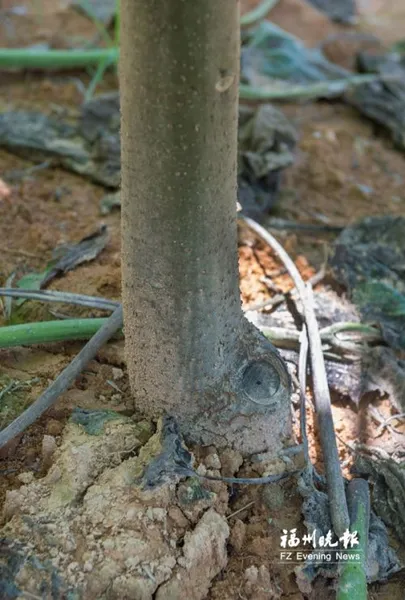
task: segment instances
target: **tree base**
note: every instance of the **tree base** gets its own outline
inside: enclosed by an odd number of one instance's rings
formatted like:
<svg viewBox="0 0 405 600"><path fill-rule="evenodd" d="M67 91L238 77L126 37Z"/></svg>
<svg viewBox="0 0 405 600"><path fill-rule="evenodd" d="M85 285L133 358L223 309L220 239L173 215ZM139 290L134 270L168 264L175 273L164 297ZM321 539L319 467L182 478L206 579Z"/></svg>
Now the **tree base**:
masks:
<svg viewBox="0 0 405 600"><path fill-rule="evenodd" d="M242 333L239 338L239 343L229 370L218 384L208 390L200 391L195 401L190 401L190 406L197 406L199 410L190 414L184 406L175 416L187 441L203 445L214 445L218 447L230 447L246 456L252 454L266 452L276 455L286 444L291 445L290 377L285 364L277 350L260 332L253 324L243 318L242 323Z"/></svg>

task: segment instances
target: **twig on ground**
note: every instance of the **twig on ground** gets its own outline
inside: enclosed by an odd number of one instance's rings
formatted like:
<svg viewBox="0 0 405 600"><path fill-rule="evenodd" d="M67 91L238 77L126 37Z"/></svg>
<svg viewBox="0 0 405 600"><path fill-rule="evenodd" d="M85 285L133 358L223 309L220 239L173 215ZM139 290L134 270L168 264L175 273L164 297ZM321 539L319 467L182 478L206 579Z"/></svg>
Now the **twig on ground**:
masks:
<svg viewBox="0 0 405 600"><path fill-rule="evenodd" d="M226 517L227 519L228 520L247 509L256 503L253 500L246 505L232 513L228 516Z"/></svg>
<svg viewBox="0 0 405 600"><path fill-rule="evenodd" d="M50 302L57 302L85 306L102 310L114 311L121 304L118 302L98 297L55 291L38 291L26 289L12 288L0 288L0 296L23 298L34 300Z"/></svg>
<svg viewBox="0 0 405 600"><path fill-rule="evenodd" d="M256 222L248 217L244 217L245 222L257 235L273 248L285 265L293 280L301 298L309 340L314 397L319 426L321 445L324 459L332 523L336 534L340 536L346 531L350 523L345 493L344 483L341 471L331 408L330 394L328 386L320 336L313 305L313 296L312 287L304 283L296 266L284 249L274 237Z"/></svg>
<svg viewBox="0 0 405 600"><path fill-rule="evenodd" d="M243 308L243 312L255 312L260 310L264 308L267 308L271 306L276 306L286 301L287 294L276 294L276 295L268 299L258 303L253 304ZM292 292L287 292L290 293Z"/></svg>
<svg viewBox="0 0 405 600"><path fill-rule="evenodd" d="M277 294L271 298L262 302L254 304L243 309L245 313L246 312L250 312L257 311L263 308L280 304L286 301L287 294L294 294L297 290L295 286L291 290L284 294ZM325 277L326 271L327 257L319 271L312 276L308 281L314 286L318 284Z"/></svg>
<svg viewBox="0 0 405 600"><path fill-rule="evenodd" d="M308 440L306 432L306 378L307 368L308 346L308 339L306 327L304 324L300 333L300 346L298 368L298 374L300 397L300 422L301 442L303 445L305 460L308 469L310 466Z"/></svg>
<svg viewBox="0 0 405 600"><path fill-rule="evenodd" d="M202 475L196 471L192 469L186 469L183 474L192 477L196 477L203 479L214 481L221 481L230 484L257 485L261 485L266 484L275 483L284 479L290 477L299 473L299 470L291 471L287 471L280 474L272 474L267 476L254 478L225 477L218 476Z"/></svg>
<svg viewBox="0 0 405 600"><path fill-rule="evenodd" d="M89 361L93 359L103 344L107 342L123 325L123 313L122 308L120 305L109 318L72 361L33 404L8 426L0 432L0 448L7 444L9 441L22 432L33 423L48 409L54 404L62 393L66 391L85 367Z"/></svg>
<svg viewBox="0 0 405 600"><path fill-rule="evenodd" d="M370 405L369 410L372 417L379 425L379 426L374 437L377 438L383 433L384 429L388 429L391 434L395 433L401 435L405 435L390 424L391 421L396 420L400 420L405 418L405 413L401 413L393 415L385 419L376 408Z"/></svg>
<svg viewBox="0 0 405 600"><path fill-rule="evenodd" d="M334 360L338 359L337 353L341 354L343 358L354 361L362 354L364 342L381 342L382 338L380 332L375 328L360 323L348 322L342 322L320 329L320 335L323 347L323 353L325 357ZM300 334L297 330L293 329L278 327L269 327L265 325L259 325L260 330L275 346L286 349L297 349L299 345L299 338ZM343 334L348 331L356 335L351 335L344 337L338 337L339 332Z"/></svg>

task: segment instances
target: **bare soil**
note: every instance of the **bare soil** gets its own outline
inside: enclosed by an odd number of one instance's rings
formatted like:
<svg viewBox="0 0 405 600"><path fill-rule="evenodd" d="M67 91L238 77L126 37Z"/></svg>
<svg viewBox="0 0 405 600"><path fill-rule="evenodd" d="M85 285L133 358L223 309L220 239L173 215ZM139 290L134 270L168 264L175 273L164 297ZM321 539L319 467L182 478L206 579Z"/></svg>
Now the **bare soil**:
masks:
<svg viewBox="0 0 405 600"><path fill-rule="evenodd" d="M0 454L0 501L4 509L5 534L23 534L29 516L37 528L42 519L50 518L47 531L36 531L31 543L37 552L46 551L46 539L53 546L52 563L64 572L68 586L87 584L86 598L153 598L209 598L213 600L303 598L295 579L294 568L278 563L281 529L304 530L300 511L301 499L292 481L276 485L272 493L252 485L229 489L223 484L202 484L211 495L191 511L180 498L187 484L165 486L156 497L126 486L141 463L127 441L139 423L133 420L109 425L105 441L82 439L79 427L67 423L73 407L113 409L129 416L134 410L126 374L123 341L109 343L52 410ZM405 214L404 175L405 159L386 139L352 109L337 103L309 103L282 107L299 129L300 139L295 163L285 174L276 216L304 223L343 225L370 214ZM50 288L119 300L121 289L120 258L120 215L118 211L102 216L98 205L106 190L64 170L47 168L29 174L32 163L0 150L0 178L9 182L10 194L0 190L0 285L4 286L11 274L44 268L58 244L77 241L105 222L111 235L107 247L94 262L83 265L51 284ZM16 47L45 41L59 47L68 47L72 38L93 39L98 32L89 21L69 8L69 1L38 2L44 13L31 14L31 2L2 2L1 10L24 5L29 12L23 17L10 14L0 24L0 46ZM82 100L81 84L88 85L89 77L81 73L26 73L0 74L1 107L76 112ZM59 374L81 347L79 342L0 350L0 380L33 381L18 400L25 407ZM292 281L271 251L240 228L239 251L241 299L245 307L292 288ZM392 441L388 430L376 439L378 425L364 406L358 408L342 398L335 398L333 409L341 458L349 468L351 457L346 444L358 439L382 447ZM282 0L271 15L275 22L313 45L329 34L343 30L298 0ZM332 234L295 231L278 235L306 280L322 266L334 238ZM239 457L216 454L216 449L193 449L197 464L210 473L228 475L239 471ZM391 11L372 21L368 2L360 24L390 43L387 24ZM370 587L370 599L403 599L403 580ZM323 466L313 415L308 407L310 451L314 463ZM81 465L79 457L65 458L74 446L86 448L83 471L75 478L72 465ZM56 310L70 316L98 316L97 312L68 306ZM49 307L29 303L30 319L49 317ZM332 49L341 64L347 64L354 50L351 46ZM389 399L376 397L370 401L385 416L392 414ZM326 581L317 581L313 597L334 597ZM73 490L78 503L73 509L64 499L62 484ZM27 567L19 576L22 587L29 593L32 573ZM116 77L109 73L97 91L116 89ZM127 575L139 571L139 564L144 570L138 588ZM404 561L405 548L391 535L392 543ZM244 466L238 475L257 476L258 472ZM243 10L258 3L253 0L242 2ZM404 421L395 427L405 436ZM375 14L380 15L382 3L376 3ZM152 428L145 437L153 444ZM190 580L200 592L194 595Z"/></svg>

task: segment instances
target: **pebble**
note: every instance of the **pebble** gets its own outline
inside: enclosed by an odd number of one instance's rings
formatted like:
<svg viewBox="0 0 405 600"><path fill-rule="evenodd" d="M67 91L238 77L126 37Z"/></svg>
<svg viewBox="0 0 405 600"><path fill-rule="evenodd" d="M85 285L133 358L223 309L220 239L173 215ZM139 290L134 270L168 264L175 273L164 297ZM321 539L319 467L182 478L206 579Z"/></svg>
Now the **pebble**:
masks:
<svg viewBox="0 0 405 600"><path fill-rule="evenodd" d="M205 464L208 469L212 469L219 470L221 469L221 462L217 453L212 453L214 454L209 454L205 459Z"/></svg>
<svg viewBox="0 0 405 600"><path fill-rule="evenodd" d="M112 377L114 381L117 381L123 378L124 374L124 372L122 369L115 367L113 367L112 370Z"/></svg>
<svg viewBox="0 0 405 600"><path fill-rule="evenodd" d="M238 452L232 449L228 448L223 451L220 455L220 460L222 467L222 475L225 477L233 477L239 470L243 463L243 459L242 455Z"/></svg>
<svg viewBox="0 0 405 600"><path fill-rule="evenodd" d="M52 464L53 460L53 456L56 450L57 450L57 446L56 441L54 437L50 435L44 435L42 442L42 447L41 451L42 455L42 460L43 468L47 470Z"/></svg>
<svg viewBox="0 0 405 600"><path fill-rule="evenodd" d="M230 543L233 548L238 552L240 552L242 548L245 539L246 533L246 525L243 521L239 519L235 519L234 523L231 530L230 537Z"/></svg>
<svg viewBox="0 0 405 600"><path fill-rule="evenodd" d="M46 428L46 433L50 436L59 436L61 433L63 429L63 425L60 421L51 418L47 421Z"/></svg>
<svg viewBox="0 0 405 600"><path fill-rule="evenodd" d="M23 472L18 475L17 478L20 482L24 484L28 484L32 482L34 478L34 476L33 472L29 471L25 472Z"/></svg>

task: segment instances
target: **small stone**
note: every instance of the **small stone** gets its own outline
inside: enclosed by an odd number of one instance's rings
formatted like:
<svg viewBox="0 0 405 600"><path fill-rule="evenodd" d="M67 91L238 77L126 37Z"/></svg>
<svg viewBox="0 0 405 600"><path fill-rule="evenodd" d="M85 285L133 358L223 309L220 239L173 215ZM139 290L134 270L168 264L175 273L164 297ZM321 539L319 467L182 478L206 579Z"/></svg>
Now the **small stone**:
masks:
<svg viewBox="0 0 405 600"><path fill-rule="evenodd" d="M215 469L207 469L206 475L213 477L219 477L221 476L221 472L219 470Z"/></svg>
<svg viewBox="0 0 405 600"><path fill-rule="evenodd" d="M59 436L62 432L63 428L63 424L59 421L51 418L47 421L46 428L46 433L51 436L55 436L53 437Z"/></svg>
<svg viewBox="0 0 405 600"><path fill-rule="evenodd" d="M361 200L369 199L372 194L374 193L374 189L372 187L362 184L358 183L354 183L349 187L348 194L350 199Z"/></svg>
<svg viewBox="0 0 405 600"><path fill-rule="evenodd" d="M20 482L24 484L28 484L32 482L34 478L34 476L33 472L29 471L21 473L17 476L17 478Z"/></svg>
<svg viewBox="0 0 405 600"><path fill-rule="evenodd" d="M132 556L128 558L127 558L125 562L125 564L128 569L132 569L132 570L136 568L140 562L141 561L141 557L139 556Z"/></svg>
<svg viewBox="0 0 405 600"><path fill-rule="evenodd" d="M138 511L135 507L132 507L127 511L126 515L126 519L130 521L134 519L138 516Z"/></svg>
<svg viewBox="0 0 405 600"><path fill-rule="evenodd" d="M165 509L156 507L152 509L152 520L162 522L164 522L166 518L167 512Z"/></svg>
<svg viewBox="0 0 405 600"><path fill-rule="evenodd" d="M176 527L182 530L186 530L189 525L189 522L179 507L175 506L171 506L168 512L168 515L169 519L173 522Z"/></svg>
<svg viewBox="0 0 405 600"><path fill-rule="evenodd" d="M75 541L71 539L66 539L68 540L65 540L63 545L65 552L71 552L75 550L76 549L76 545Z"/></svg>
<svg viewBox="0 0 405 600"><path fill-rule="evenodd" d="M52 464L53 455L57 449L56 441L54 437L50 435L44 435L42 442L42 447L41 451L42 453L42 460L43 468L47 470Z"/></svg>
<svg viewBox="0 0 405 600"><path fill-rule="evenodd" d="M50 485L54 484L61 479L62 475L62 474L61 470L59 466L55 465L49 472L47 475L45 480L48 485Z"/></svg>
<svg viewBox="0 0 405 600"><path fill-rule="evenodd" d="M222 475L225 477L233 477L237 472L240 468L243 463L243 459L242 455L238 452L230 448L223 451L220 455L220 460L222 467Z"/></svg>
<svg viewBox="0 0 405 600"><path fill-rule="evenodd" d="M123 378L124 374L124 372L122 369L115 367L113 367L112 370L112 377L114 381L118 381Z"/></svg>
<svg viewBox="0 0 405 600"><path fill-rule="evenodd" d="M200 464L197 468L196 471L199 475L203 476L207 474L207 470L204 464Z"/></svg>
<svg viewBox="0 0 405 600"><path fill-rule="evenodd" d="M252 565L252 566L247 568L245 571L245 577L246 581L252 584L256 583L258 579L258 570L256 566Z"/></svg>
<svg viewBox="0 0 405 600"><path fill-rule="evenodd" d="M208 455L205 459L205 464L208 469L213 469L217 470L221 469L221 462L217 453L213 453Z"/></svg>
<svg viewBox="0 0 405 600"><path fill-rule="evenodd" d="M262 588L266 590L270 590L272 586L271 585L271 581L270 574L268 569L265 565L261 565L259 568L258 577L258 583Z"/></svg>
<svg viewBox="0 0 405 600"><path fill-rule="evenodd" d="M230 538L230 545L239 553L242 548L246 534L246 526L244 522L239 519L235 519L234 523L231 529Z"/></svg>

